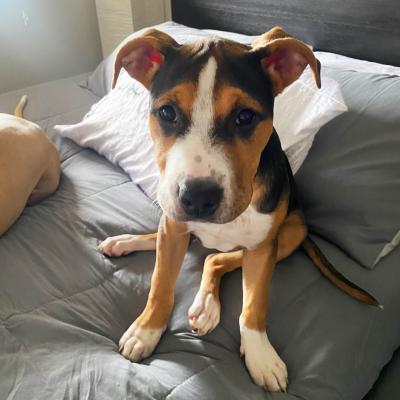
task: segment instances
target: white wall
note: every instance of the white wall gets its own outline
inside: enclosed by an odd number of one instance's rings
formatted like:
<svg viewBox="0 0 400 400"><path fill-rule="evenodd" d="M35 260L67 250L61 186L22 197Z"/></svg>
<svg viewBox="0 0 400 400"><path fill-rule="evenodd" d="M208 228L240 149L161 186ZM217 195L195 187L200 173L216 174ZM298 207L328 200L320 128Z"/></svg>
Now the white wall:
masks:
<svg viewBox="0 0 400 400"><path fill-rule="evenodd" d="M62 78L93 70L100 61L102 57L95 5L95 0L0 0L0 93L46 81Z"/></svg>
<svg viewBox="0 0 400 400"><path fill-rule="evenodd" d="M171 19L171 8L169 0L95 0L99 25L100 34L102 45L103 57L108 56L122 40L134 31L166 21Z"/></svg>

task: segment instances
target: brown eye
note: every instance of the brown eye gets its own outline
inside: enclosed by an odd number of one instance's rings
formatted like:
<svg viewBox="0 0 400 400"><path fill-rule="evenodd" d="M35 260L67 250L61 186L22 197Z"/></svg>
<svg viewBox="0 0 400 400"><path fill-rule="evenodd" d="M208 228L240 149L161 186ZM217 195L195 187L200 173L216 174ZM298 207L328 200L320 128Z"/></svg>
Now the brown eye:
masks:
<svg viewBox="0 0 400 400"><path fill-rule="evenodd" d="M175 122L177 117L176 112L173 106L169 105L165 105L161 107L160 107L158 111L159 117L163 120L167 122Z"/></svg>
<svg viewBox="0 0 400 400"><path fill-rule="evenodd" d="M242 127L250 125L254 120L255 116L255 112L250 109L242 109L237 114L235 122L237 126Z"/></svg>

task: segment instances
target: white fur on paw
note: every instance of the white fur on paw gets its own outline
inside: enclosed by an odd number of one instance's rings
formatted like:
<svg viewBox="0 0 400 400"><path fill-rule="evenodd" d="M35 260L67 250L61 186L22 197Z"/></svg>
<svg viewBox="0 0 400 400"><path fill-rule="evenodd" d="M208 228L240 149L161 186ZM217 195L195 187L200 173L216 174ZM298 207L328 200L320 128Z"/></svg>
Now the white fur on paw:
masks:
<svg viewBox="0 0 400 400"><path fill-rule="evenodd" d="M212 293L204 291L200 289L197 294L193 303L188 312L189 324L192 330L200 336L204 335L212 331L218 324L220 320L220 302L215 297Z"/></svg>
<svg viewBox="0 0 400 400"><path fill-rule="evenodd" d="M248 328L243 325L240 326L241 335L241 346L240 351L245 358L245 362L251 376L256 384L271 392L285 392L288 384L288 375L286 366L278 355L268 339L266 332L262 332Z"/></svg>
<svg viewBox="0 0 400 400"><path fill-rule="evenodd" d="M120 235L112 237L109 237L101 243L98 247L99 251L104 254L110 256L115 257L119 257L130 253L136 250L140 250L137 247L138 242L135 235L125 234L127 235Z"/></svg>
<svg viewBox="0 0 400 400"><path fill-rule="evenodd" d="M134 322L122 336L119 342L119 350L122 355L133 362L138 362L151 355L158 343L163 332L164 332L165 328L155 329L150 329L141 327Z"/></svg>

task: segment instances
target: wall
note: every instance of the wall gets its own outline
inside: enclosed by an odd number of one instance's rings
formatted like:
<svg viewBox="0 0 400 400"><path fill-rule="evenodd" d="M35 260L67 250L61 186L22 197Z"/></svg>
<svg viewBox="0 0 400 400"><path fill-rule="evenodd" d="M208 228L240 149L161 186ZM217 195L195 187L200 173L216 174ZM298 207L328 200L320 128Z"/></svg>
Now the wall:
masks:
<svg viewBox="0 0 400 400"><path fill-rule="evenodd" d="M133 19L134 29L138 30L145 27L163 22L170 19L170 5L168 1L164 0L131 0L131 4L133 15Z"/></svg>
<svg viewBox="0 0 400 400"><path fill-rule="evenodd" d="M133 32L145 27L157 24L171 19L170 4L169 0L95 0L97 11L103 53L103 57L108 56L123 39Z"/></svg>
<svg viewBox="0 0 400 400"><path fill-rule="evenodd" d="M93 70L102 58L100 41L95 4L95 0L0 0L0 93L46 81L58 79Z"/></svg>

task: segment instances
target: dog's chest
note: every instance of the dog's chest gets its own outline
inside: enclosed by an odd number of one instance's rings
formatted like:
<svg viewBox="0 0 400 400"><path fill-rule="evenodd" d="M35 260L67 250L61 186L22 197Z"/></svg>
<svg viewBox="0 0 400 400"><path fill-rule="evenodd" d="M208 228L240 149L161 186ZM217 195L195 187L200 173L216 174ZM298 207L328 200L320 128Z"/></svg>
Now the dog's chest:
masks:
<svg viewBox="0 0 400 400"><path fill-rule="evenodd" d="M237 219L225 224L217 224L198 222L188 222L187 225L191 233L200 239L204 247L215 249L225 252L230 251L241 246L248 249L253 249L266 238L271 226L272 218L270 214L263 214L258 212L253 206L249 206Z"/></svg>

